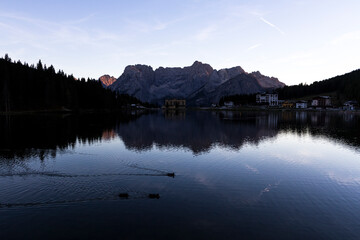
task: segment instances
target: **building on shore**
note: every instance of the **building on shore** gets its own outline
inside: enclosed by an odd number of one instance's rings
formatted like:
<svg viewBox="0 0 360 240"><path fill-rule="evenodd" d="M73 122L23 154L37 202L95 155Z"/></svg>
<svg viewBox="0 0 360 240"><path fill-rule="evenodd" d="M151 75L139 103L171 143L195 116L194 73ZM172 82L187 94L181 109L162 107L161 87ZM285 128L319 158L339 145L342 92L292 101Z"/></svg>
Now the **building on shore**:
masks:
<svg viewBox="0 0 360 240"><path fill-rule="evenodd" d="M307 101L303 100L299 100L301 101L297 101L295 104L295 108L298 109L306 109L308 105Z"/></svg>
<svg viewBox="0 0 360 240"><path fill-rule="evenodd" d="M331 107L332 105L331 101L331 97L327 96L317 96L316 98L315 96L311 102L311 106L317 108L322 108Z"/></svg>
<svg viewBox="0 0 360 240"><path fill-rule="evenodd" d="M285 101L282 103L282 107L285 108L294 108L295 105L294 102L290 101Z"/></svg>
<svg viewBox="0 0 360 240"><path fill-rule="evenodd" d="M165 106L164 104L163 108L168 109L185 109L186 107L186 100L180 99L182 100L178 99L166 99L165 102Z"/></svg>
<svg viewBox="0 0 360 240"><path fill-rule="evenodd" d="M262 93L256 95L256 103L261 104L268 104L270 106L278 106L279 102L278 101L278 94Z"/></svg>
<svg viewBox="0 0 360 240"><path fill-rule="evenodd" d="M348 101L344 103L343 106L343 110L355 110L358 105L358 102L356 101Z"/></svg>

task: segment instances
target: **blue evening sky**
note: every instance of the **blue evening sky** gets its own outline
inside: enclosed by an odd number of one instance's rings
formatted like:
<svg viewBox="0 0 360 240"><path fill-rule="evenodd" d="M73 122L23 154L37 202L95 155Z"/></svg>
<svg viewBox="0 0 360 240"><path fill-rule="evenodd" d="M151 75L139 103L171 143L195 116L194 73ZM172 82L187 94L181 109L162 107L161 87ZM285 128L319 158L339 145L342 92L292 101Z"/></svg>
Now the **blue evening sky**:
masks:
<svg viewBox="0 0 360 240"><path fill-rule="evenodd" d="M213 68L218 69L235 66L240 66L249 72L258 70L266 75L277 77L288 85L304 82L309 83L351 71L360 68L360 0L352 0L198 0L148 0L116 1L104 0L100 1L54 0L50 1L0 0L0 55L7 53L12 59L35 63L40 59L47 65L51 64L69 74L79 77L97 78L104 74L109 74L119 78L127 64L142 64L151 65L154 69L160 66L175 66L182 67L191 65L195 60L210 64Z"/></svg>

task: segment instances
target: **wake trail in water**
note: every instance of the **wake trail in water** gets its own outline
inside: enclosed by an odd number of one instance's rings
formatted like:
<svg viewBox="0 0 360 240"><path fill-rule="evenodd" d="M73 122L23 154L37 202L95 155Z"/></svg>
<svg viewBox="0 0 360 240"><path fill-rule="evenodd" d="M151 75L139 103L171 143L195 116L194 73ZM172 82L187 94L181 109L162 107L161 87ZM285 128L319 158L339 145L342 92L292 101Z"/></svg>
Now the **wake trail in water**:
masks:
<svg viewBox="0 0 360 240"><path fill-rule="evenodd" d="M169 172L161 170L155 169L150 168L140 167L137 165L133 164L131 165L126 165L129 167L141 170L144 170L156 172L163 174L165 174L169 173Z"/></svg>
<svg viewBox="0 0 360 240"><path fill-rule="evenodd" d="M22 172L18 173L14 173L0 174L0 177L11 177L20 176L18 177L27 176L36 176L36 175L52 177L67 178L71 178L90 177L96 177L117 176L171 176L172 178L173 173L162 172L157 174L145 173L114 173L94 174L66 174L54 172Z"/></svg>

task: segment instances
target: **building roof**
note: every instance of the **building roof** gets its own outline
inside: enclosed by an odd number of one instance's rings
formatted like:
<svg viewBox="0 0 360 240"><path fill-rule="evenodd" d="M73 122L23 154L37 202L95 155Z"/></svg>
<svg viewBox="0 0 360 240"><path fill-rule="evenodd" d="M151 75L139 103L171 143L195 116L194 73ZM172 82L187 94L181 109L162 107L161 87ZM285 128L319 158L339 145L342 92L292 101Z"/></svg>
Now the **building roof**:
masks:
<svg viewBox="0 0 360 240"><path fill-rule="evenodd" d="M332 97L328 96L318 96L313 98L314 99L320 99L318 98L325 99L329 99Z"/></svg>

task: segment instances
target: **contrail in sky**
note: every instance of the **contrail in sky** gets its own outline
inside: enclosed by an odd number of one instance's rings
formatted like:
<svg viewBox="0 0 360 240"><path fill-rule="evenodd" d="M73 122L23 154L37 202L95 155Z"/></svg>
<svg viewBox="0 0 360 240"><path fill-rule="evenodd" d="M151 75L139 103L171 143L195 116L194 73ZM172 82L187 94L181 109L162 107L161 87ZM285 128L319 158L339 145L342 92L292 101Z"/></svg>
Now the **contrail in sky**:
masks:
<svg viewBox="0 0 360 240"><path fill-rule="evenodd" d="M271 27L275 28L275 29L281 33L282 35L286 35L285 34L280 28L268 21L262 17L260 17L261 22L262 21Z"/></svg>

